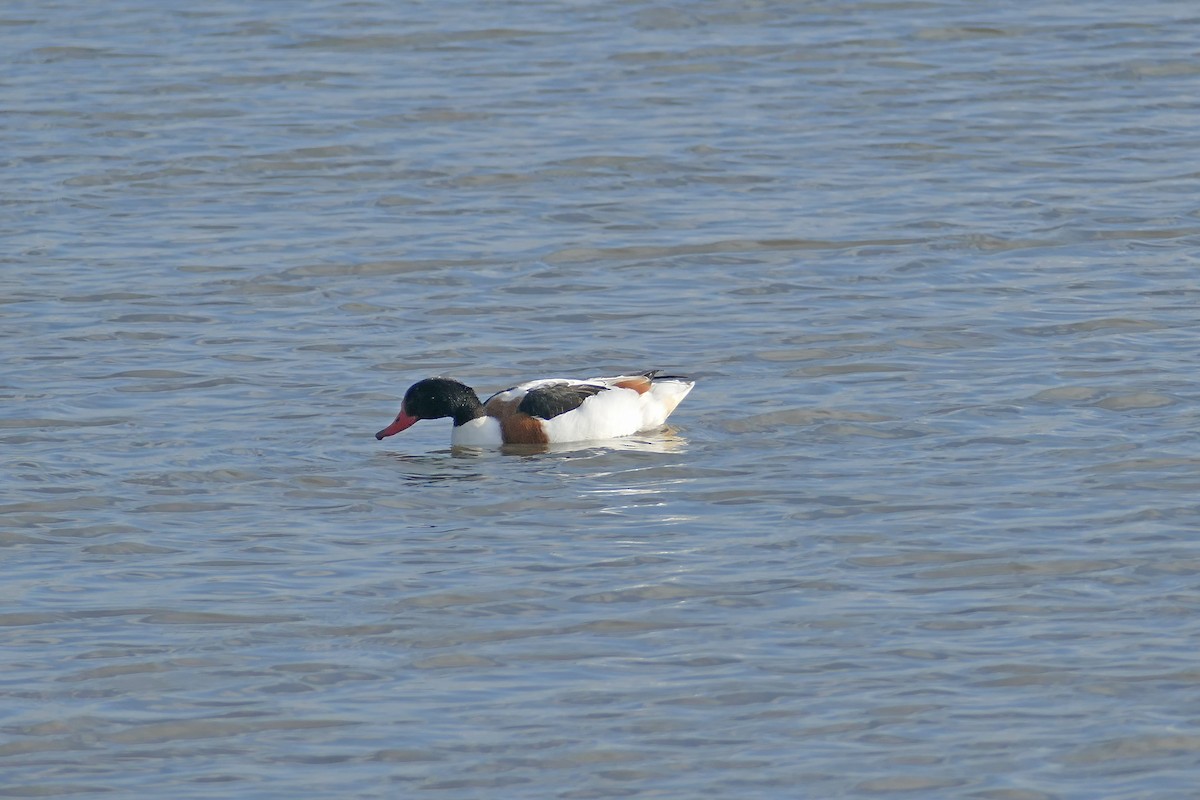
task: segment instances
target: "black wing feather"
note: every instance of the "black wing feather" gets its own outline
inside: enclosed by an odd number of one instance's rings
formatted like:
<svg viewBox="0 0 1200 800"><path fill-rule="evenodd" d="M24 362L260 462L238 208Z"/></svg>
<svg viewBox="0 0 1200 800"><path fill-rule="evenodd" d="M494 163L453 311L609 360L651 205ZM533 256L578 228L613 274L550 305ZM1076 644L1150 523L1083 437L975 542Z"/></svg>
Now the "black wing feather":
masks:
<svg viewBox="0 0 1200 800"><path fill-rule="evenodd" d="M601 385L585 384L554 384L529 390L518 407L517 411L547 420L576 409L588 398L609 388Z"/></svg>

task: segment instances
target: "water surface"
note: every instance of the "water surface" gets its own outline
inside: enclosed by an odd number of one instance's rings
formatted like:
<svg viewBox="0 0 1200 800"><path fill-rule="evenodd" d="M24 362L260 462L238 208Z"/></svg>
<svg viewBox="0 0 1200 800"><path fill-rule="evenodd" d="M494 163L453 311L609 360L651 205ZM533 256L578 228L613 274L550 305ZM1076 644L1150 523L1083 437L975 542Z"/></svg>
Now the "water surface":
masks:
<svg viewBox="0 0 1200 800"><path fill-rule="evenodd" d="M982 5L951 2L796 4L511 3L93 4L8 3L0 14L7 69L0 81L0 262L0 520L6 575L0 624L0 796L572 798L742 797L1192 798L1200 776L1200 721L1195 708L1200 573L1196 370L1199 18L1187 2ZM373 439L414 379L445 372L488 392L528 377L661 368L699 380L664 432L541 453L451 452L447 425L426 422L380 444Z"/></svg>

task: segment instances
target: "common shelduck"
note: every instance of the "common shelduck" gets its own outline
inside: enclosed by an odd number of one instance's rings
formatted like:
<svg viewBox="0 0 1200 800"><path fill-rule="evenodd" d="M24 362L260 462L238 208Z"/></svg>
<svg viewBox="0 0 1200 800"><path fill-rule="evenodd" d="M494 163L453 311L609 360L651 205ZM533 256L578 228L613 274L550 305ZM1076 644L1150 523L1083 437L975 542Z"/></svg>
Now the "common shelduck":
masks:
<svg viewBox="0 0 1200 800"><path fill-rule="evenodd" d="M405 430L420 420L450 417L454 420L451 445L491 447L507 444L549 444L598 440L625 436L660 427L694 386L694 380L678 376L658 376L656 370L638 374L580 380L553 378L530 381L498 392L482 404L474 390L459 381L443 377L426 378L408 388L395 421L375 434L379 440Z"/></svg>

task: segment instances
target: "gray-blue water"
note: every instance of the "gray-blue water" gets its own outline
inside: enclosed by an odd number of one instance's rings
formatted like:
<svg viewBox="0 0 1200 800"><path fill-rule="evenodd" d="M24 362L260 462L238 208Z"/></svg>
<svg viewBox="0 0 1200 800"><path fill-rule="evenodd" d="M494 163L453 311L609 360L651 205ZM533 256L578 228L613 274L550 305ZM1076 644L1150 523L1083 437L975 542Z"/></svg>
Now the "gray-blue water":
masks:
<svg viewBox="0 0 1200 800"><path fill-rule="evenodd" d="M703 2L22 2L0 6L0 553L0 796L227 798L969 798L999 800L1195 798L1200 779L1200 395L1197 384L1200 242L1200 13L1193 2ZM375 442L412 380L446 372L489 392L532 377L655 368L700 381L664 431L613 444L535 454L451 453L445 420Z"/></svg>

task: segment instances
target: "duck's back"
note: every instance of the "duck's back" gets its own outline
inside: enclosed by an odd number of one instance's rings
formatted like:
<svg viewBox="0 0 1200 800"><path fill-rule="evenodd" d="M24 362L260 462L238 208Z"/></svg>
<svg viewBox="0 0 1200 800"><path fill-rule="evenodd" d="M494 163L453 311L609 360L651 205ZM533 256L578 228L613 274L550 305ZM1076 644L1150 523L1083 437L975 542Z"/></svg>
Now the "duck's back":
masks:
<svg viewBox="0 0 1200 800"><path fill-rule="evenodd" d="M690 379L679 377L656 377L654 372L584 379L550 378L534 380L497 392L483 404L486 417L455 429L454 442L464 444L490 444L497 439L506 444L542 444L599 440L620 437L661 426L695 384Z"/></svg>

